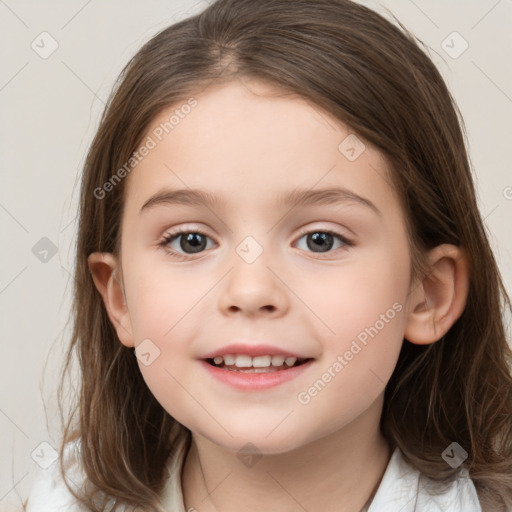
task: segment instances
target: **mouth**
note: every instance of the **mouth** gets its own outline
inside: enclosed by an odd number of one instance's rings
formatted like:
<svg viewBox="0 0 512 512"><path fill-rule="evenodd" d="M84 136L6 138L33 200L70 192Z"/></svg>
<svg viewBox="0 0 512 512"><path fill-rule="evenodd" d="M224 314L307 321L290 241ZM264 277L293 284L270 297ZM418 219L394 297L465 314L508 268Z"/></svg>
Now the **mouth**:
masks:
<svg viewBox="0 0 512 512"><path fill-rule="evenodd" d="M245 355L233 355L229 354L227 355L204 359L207 363L214 367L232 372L253 373L271 373L285 371L302 365L312 360L312 358L305 358L287 357L280 355L268 356L260 356L252 357Z"/></svg>
<svg viewBox="0 0 512 512"><path fill-rule="evenodd" d="M245 392L253 392L264 391L284 384L297 378L306 372L314 364L315 358L303 358L292 356L288 354L259 355L254 357L247 355L224 354L200 359L201 363L208 372L211 378L215 379L232 388Z"/></svg>

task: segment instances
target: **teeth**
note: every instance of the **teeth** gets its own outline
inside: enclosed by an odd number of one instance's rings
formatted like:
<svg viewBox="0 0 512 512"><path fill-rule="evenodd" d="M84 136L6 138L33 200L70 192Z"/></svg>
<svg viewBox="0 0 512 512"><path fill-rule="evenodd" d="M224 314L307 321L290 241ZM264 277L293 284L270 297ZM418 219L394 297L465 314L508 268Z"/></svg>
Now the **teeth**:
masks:
<svg viewBox="0 0 512 512"><path fill-rule="evenodd" d="M271 366L276 367L280 367L284 364L289 367L293 366L297 362L297 357L287 357L280 355L276 355L272 356L268 355L258 356L252 358L247 355L238 355L228 354L223 356L216 356L213 360L215 365L220 366L224 363L225 366L235 366L241 368L267 368Z"/></svg>
<svg viewBox="0 0 512 512"><path fill-rule="evenodd" d="M223 355L224 363L227 365L234 365L235 363L235 356L231 355L225 355L224 357Z"/></svg>
<svg viewBox="0 0 512 512"><path fill-rule="evenodd" d="M271 364L271 356L267 355L265 356L259 356L252 358L252 366L255 367L260 368L269 367Z"/></svg>
<svg viewBox="0 0 512 512"><path fill-rule="evenodd" d="M275 355L276 356L272 356L272 366L282 366L285 360L285 356Z"/></svg>
<svg viewBox="0 0 512 512"><path fill-rule="evenodd" d="M250 356L242 355L237 355L235 358L235 365L238 367L248 367L252 366L252 359Z"/></svg>

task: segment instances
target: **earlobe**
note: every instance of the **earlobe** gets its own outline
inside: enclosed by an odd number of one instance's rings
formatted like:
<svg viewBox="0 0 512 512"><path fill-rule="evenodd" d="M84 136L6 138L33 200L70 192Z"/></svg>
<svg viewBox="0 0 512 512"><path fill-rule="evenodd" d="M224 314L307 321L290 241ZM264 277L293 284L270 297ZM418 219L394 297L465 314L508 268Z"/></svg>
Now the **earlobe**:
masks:
<svg viewBox="0 0 512 512"><path fill-rule="evenodd" d="M107 313L112 324L115 328L120 341L124 345L130 347L134 347L131 322L130 317L125 298L124 291L119 275L120 269L117 259L110 253L104 253L96 252L89 255L88 260L89 269L96 287L102 297Z"/></svg>
<svg viewBox="0 0 512 512"><path fill-rule="evenodd" d="M408 297L408 314L404 337L409 341L416 344L431 344L442 338L462 314L466 304L469 287L469 262L466 252L461 248L447 243L436 247L430 251L428 255L431 271L421 282L414 285Z"/></svg>

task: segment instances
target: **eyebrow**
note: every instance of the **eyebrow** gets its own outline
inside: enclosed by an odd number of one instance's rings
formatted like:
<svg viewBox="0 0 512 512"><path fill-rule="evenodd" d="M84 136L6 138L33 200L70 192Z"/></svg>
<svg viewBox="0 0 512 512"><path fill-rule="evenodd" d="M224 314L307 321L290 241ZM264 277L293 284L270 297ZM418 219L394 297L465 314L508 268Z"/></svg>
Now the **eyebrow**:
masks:
<svg viewBox="0 0 512 512"><path fill-rule="evenodd" d="M290 192L280 194L277 198L277 204L282 207L302 207L328 205L339 204L345 202L355 202L364 206L370 209L379 216L382 217L382 213L370 200L359 195L345 188L331 188L327 189L295 189ZM208 191L204 190L187 188L172 190L168 189L158 192L149 198L142 207L139 213L143 213L144 211L160 205L173 205L178 204L190 206L199 205L222 209L226 204L226 200L220 196L215 195Z"/></svg>

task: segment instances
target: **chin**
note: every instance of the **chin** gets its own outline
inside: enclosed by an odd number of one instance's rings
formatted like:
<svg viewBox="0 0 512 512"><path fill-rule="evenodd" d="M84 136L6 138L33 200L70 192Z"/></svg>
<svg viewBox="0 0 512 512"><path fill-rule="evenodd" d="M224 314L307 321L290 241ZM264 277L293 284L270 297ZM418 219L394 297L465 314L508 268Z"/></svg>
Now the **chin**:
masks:
<svg viewBox="0 0 512 512"><path fill-rule="evenodd" d="M200 433L199 435L205 437L212 443L226 450L231 451L238 456L247 455L276 455L290 452L299 448L310 441L309 439L299 439L291 432L284 430L281 433L273 432L269 435L268 434L272 429L265 428L261 430L255 429L253 424L253 426L244 431L235 431L229 429L231 436L225 432L220 435L211 435L211 433Z"/></svg>

